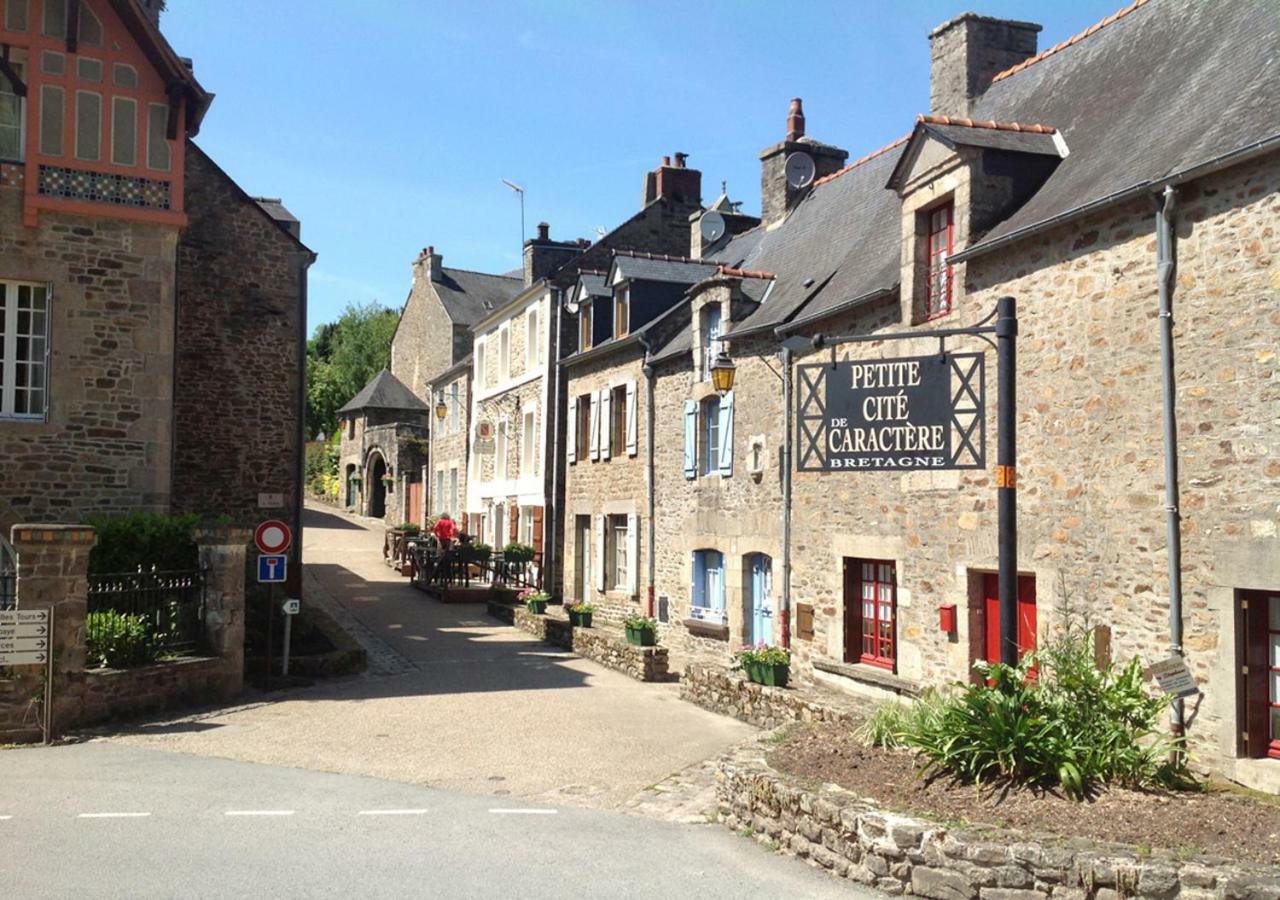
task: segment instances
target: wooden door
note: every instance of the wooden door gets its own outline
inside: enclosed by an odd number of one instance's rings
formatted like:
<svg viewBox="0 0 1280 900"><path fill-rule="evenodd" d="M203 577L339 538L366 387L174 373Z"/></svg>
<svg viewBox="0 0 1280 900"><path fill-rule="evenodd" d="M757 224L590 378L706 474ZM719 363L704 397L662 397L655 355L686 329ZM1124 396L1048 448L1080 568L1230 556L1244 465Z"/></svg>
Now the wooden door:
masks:
<svg viewBox="0 0 1280 900"><path fill-rule="evenodd" d="M1000 658L999 623L999 600L998 577L994 572L983 575L983 594L981 624L983 638L981 659L991 662L998 662ZM1017 629L1016 640L1019 658L1036 645L1037 622L1035 577L1031 575L1019 575L1017 581Z"/></svg>
<svg viewBox="0 0 1280 900"><path fill-rule="evenodd" d="M423 499L423 482L418 480L408 482L405 500L405 507L403 511L406 521L425 527Z"/></svg>
<svg viewBox="0 0 1280 900"><path fill-rule="evenodd" d="M1280 592L1264 591L1241 591L1239 603L1238 633L1241 639L1238 695L1240 699L1239 720L1242 731L1241 744L1242 755L1255 758L1269 757L1280 759Z"/></svg>

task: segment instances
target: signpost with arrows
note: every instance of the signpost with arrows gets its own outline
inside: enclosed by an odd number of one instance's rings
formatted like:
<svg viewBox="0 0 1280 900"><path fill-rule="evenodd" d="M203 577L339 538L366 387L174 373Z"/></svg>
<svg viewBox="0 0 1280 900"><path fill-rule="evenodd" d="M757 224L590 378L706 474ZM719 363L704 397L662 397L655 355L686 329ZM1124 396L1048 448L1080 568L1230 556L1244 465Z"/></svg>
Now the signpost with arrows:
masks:
<svg viewBox="0 0 1280 900"><path fill-rule="evenodd" d="M0 667L25 666L41 666L45 669L43 730L46 744L50 738L52 695L52 617L49 609L0 611Z"/></svg>

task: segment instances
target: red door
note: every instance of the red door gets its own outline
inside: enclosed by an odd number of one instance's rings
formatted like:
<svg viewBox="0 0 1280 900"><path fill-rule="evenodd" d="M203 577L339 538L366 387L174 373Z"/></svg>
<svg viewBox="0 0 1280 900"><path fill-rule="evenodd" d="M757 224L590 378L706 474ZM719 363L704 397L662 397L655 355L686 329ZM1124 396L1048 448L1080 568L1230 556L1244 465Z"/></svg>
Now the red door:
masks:
<svg viewBox="0 0 1280 900"><path fill-rule="evenodd" d="M404 515L405 521L423 526L425 525L423 514L423 481L409 481L407 487Z"/></svg>
<svg viewBox="0 0 1280 900"><path fill-rule="evenodd" d="M1017 581L1017 632L1016 639L1019 658L1029 650L1034 649L1037 629L1035 579L1032 575L1019 575ZM999 607L998 576L993 573L983 576L983 612L984 626L983 659L990 662L996 662L1000 660L999 643Z"/></svg>

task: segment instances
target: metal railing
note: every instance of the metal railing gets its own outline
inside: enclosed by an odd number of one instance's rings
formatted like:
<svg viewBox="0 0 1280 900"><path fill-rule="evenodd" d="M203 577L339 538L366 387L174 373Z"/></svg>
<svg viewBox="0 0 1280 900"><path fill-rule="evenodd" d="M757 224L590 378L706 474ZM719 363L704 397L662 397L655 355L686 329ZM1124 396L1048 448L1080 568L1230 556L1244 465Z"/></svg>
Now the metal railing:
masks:
<svg viewBox="0 0 1280 900"><path fill-rule="evenodd" d="M532 559L507 560L502 553L497 553L482 562L468 559L463 548L454 547L439 557L433 545L417 544L413 551L414 566L413 585L429 591L451 587L469 587L473 585L501 585L513 588L532 588L541 591L543 583L542 553L535 553Z"/></svg>
<svg viewBox="0 0 1280 900"><path fill-rule="evenodd" d="M0 568L0 610L13 610L16 606L16 571Z"/></svg>
<svg viewBox="0 0 1280 900"><path fill-rule="evenodd" d="M124 640L152 643L162 655L176 656L196 654L205 647L205 592L206 572L202 570L167 572L140 570L136 572L90 575L88 579L87 610L89 614L111 611L130 617L143 627L131 630ZM86 636L92 641L104 627L99 619L91 619L86 625Z"/></svg>

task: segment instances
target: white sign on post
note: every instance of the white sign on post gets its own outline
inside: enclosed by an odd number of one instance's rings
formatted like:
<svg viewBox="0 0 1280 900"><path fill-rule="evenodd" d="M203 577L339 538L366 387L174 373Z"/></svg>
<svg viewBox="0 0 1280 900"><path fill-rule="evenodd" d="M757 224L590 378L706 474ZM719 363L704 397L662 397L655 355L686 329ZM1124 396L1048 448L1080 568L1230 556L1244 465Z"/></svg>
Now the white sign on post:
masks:
<svg viewBox="0 0 1280 900"><path fill-rule="evenodd" d="M0 612L0 666L41 665L49 660L49 610L13 610Z"/></svg>
<svg viewBox="0 0 1280 900"><path fill-rule="evenodd" d="M1161 691L1173 698L1187 698L1201 692L1183 657L1179 655L1174 655L1160 662L1153 664L1147 671L1155 680Z"/></svg>
<svg viewBox="0 0 1280 900"><path fill-rule="evenodd" d="M282 606L282 612L286 615L297 615L300 611L300 599L291 598L285 600Z"/></svg>

